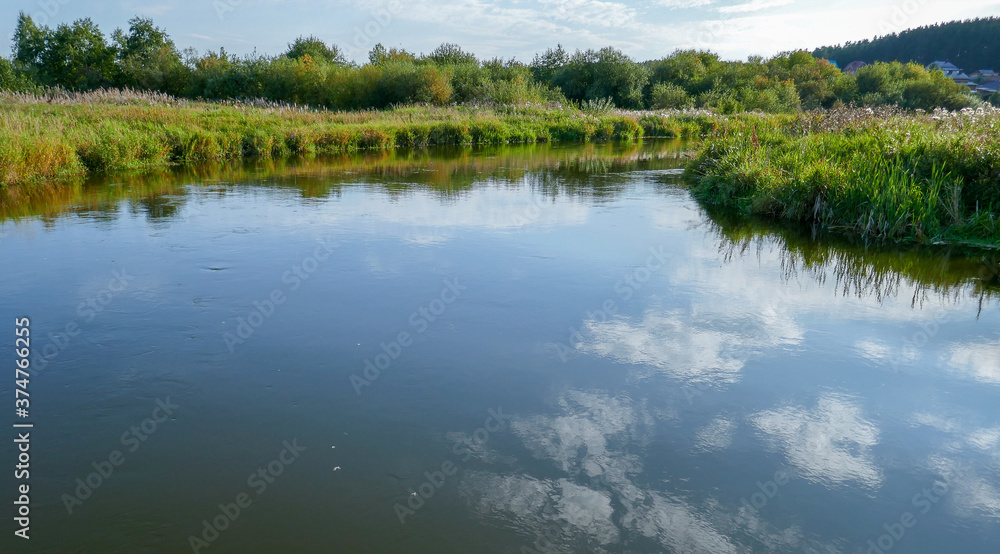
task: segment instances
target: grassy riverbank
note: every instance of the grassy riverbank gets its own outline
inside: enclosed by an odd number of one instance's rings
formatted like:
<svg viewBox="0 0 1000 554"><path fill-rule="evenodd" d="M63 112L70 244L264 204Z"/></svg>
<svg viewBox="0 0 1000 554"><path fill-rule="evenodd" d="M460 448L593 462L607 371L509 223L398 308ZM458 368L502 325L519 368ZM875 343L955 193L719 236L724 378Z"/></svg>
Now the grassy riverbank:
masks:
<svg viewBox="0 0 1000 554"><path fill-rule="evenodd" d="M1000 247L1000 110L982 110L957 113L911 114L893 110L844 110L803 114L793 119L762 118L731 120L701 149L700 155L689 164L685 176L702 202L735 209L742 214L779 218L872 237L921 242L950 242Z"/></svg>
<svg viewBox="0 0 1000 554"><path fill-rule="evenodd" d="M604 109L591 111L540 107L408 107L379 111L342 112L316 111L286 106L189 102L158 95L99 91L54 97L27 95L0 95L0 186L25 185L105 171L150 168L215 160L234 160L244 158L279 158L289 156L438 145L527 143L557 141L629 140L647 136L672 137L699 137L716 129L720 121L705 111L637 112Z"/></svg>
<svg viewBox="0 0 1000 554"><path fill-rule="evenodd" d="M843 109L786 115L745 114L722 116L706 111L631 111L596 107L590 110L532 105L516 107L464 106L439 107L421 106L378 111L335 112L265 104L191 102L149 93L101 91L58 96L0 95L0 188L26 188L110 171L133 170L246 159L280 159L293 156L443 145L496 144L574 141L632 140L643 137L700 138L698 155L684 174L698 200L745 214L776 218L874 238L1000 246L1000 109L922 114L888 109Z"/></svg>

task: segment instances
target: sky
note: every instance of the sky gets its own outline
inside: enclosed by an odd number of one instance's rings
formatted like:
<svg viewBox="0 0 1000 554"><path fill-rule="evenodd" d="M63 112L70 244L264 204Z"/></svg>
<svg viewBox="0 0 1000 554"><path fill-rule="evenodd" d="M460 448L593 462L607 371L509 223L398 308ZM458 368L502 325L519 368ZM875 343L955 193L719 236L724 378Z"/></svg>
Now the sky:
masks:
<svg viewBox="0 0 1000 554"><path fill-rule="evenodd" d="M53 26L90 16L107 36L137 15L148 17L167 31L180 49L192 47L201 52L223 48L235 54L281 54L297 36L315 35L342 48L353 61L363 62L375 43L427 53L443 42L455 43L482 58L505 57L529 62L535 54L560 43L568 50L614 46L639 61L664 57L679 48L712 50L727 59L744 59L750 55L770 56L786 50L807 49L878 36L910 28L951 20L1000 15L1000 0L505 0L494 2L471 0L4 0L0 15L0 34L9 38L0 45L0 54L8 56L18 11L31 15L37 23Z"/></svg>

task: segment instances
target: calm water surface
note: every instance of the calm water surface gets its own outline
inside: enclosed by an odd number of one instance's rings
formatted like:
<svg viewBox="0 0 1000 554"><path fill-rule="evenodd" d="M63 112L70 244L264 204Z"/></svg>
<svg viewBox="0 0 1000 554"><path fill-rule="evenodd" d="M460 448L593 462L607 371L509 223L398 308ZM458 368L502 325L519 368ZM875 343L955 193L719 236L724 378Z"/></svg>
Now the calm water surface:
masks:
<svg viewBox="0 0 1000 554"><path fill-rule="evenodd" d="M2 552L499 552L995 552L1000 550L1000 327L996 254L858 245L703 211L679 182L683 145L648 141L641 145L542 146L361 155L290 163L208 168L119 179L3 198L0 249L2 358L13 360L14 316L30 316L36 372L31 381L31 541L16 540L8 518ZM4 503L13 501L15 449L4 440ZM14 399L12 371L0 383L6 406Z"/></svg>

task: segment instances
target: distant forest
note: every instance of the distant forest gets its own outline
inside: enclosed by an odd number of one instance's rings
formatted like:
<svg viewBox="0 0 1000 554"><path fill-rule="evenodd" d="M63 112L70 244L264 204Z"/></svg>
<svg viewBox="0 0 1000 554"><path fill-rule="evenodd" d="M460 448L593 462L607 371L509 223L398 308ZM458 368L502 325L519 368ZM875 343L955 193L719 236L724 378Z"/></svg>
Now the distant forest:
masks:
<svg viewBox="0 0 1000 554"><path fill-rule="evenodd" d="M846 43L842 45L821 47L813 51L814 56L838 61L842 67L855 60L867 62L914 62L925 65L938 60L949 61L968 72L984 69L1000 70L1000 16L963 21L957 21L918 28L869 40Z"/></svg>

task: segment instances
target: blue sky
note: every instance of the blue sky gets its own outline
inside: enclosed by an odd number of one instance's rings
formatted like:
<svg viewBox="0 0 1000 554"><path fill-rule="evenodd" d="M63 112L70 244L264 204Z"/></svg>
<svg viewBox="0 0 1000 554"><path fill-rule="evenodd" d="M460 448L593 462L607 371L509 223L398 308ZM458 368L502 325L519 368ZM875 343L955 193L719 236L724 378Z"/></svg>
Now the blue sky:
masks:
<svg viewBox="0 0 1000 554"><path fill-rule="evenodd" d="M661 57L678 48L710 49L728 58L744 58L753 53L768 56L784 50L807 48L867 38L930 23L1000 14L1000 0L505 0L492 3L480 0L439 1L431 0L5 0L0 14L0 33L10 38L19 10L51 25L90 16L107 35L136 15L148 16L167 30L180 48L193 47L202 52L223 47L234 53L281 53L296 36L313 34L342 47L355 60L362 61L376 42L426 53L442 42L454 42L482 57L503 56L529 61L534 54L560 42L569 50L613 45L639 60ZM10 54L9 39L0 49L2 55Z"/></svg>

